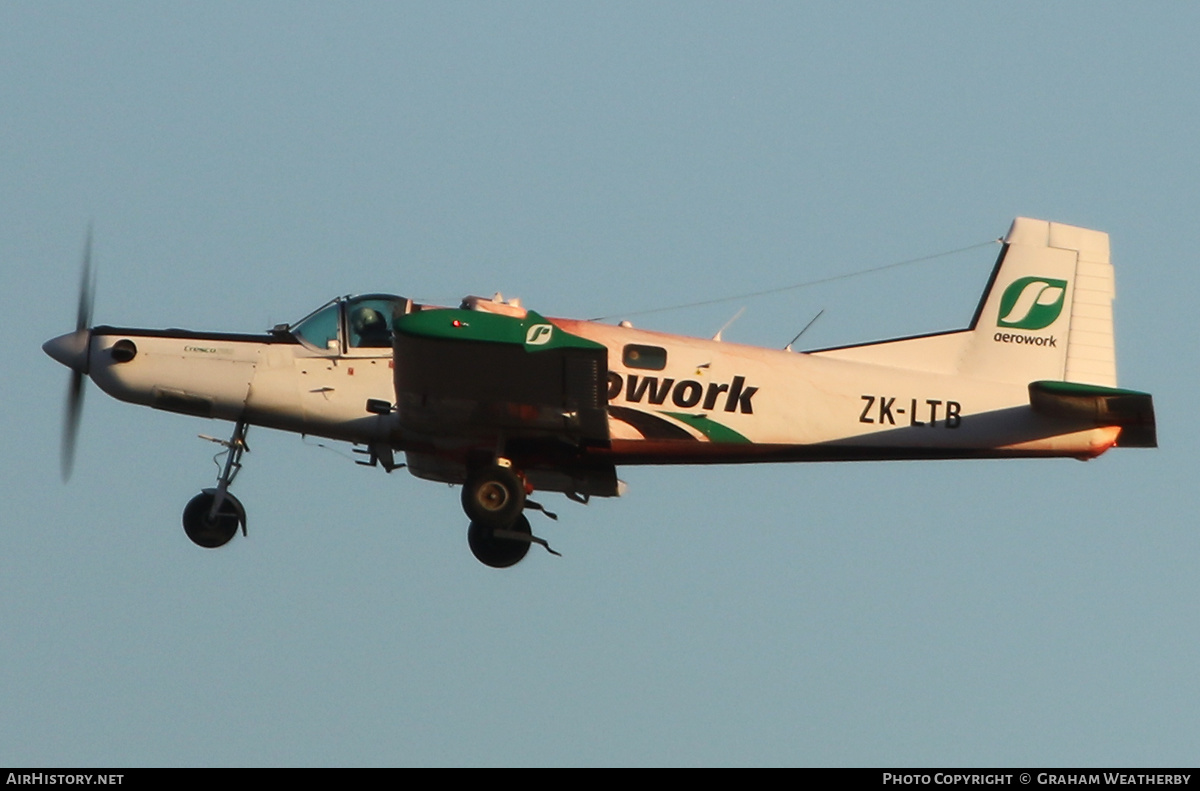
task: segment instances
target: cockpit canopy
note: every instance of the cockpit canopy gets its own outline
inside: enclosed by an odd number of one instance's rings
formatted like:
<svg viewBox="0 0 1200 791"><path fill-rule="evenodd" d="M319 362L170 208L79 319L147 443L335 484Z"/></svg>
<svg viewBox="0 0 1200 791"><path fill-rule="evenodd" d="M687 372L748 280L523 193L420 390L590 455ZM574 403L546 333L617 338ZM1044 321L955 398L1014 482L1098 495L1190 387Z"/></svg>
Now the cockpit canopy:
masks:
<svg viewBox="0 0 1200 791"><path fill-rule="evenodd" d="M338 297L285 329L303 344L326 353L340 354L352 349L392 349L391 335L394 319L415 310L412 300L399 296L383 294Z"/></svg>

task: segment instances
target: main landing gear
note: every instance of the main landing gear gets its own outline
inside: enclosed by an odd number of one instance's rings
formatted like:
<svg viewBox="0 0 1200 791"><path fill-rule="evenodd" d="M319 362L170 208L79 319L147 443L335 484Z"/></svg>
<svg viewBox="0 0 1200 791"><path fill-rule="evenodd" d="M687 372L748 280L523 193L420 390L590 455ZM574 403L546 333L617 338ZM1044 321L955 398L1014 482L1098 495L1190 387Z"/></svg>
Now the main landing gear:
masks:
<svg viewBox="0 0 1200 791"><path fill-rule="evenodd" d="M245 421L237 421L232 438L228 441L200 435L227 448L225 462L216 487L204 489L189 502L183 512L182 522L187 537L200 547L212 549L225 545L232 539L239 529L246 535L246 512L240 501L227 491L241 468L240 458L248 448L245 442L247 427Z"/></svg>
<svg viewBox="0 0 1200 791"><path fill-rule="evenodd" d="M539 544L552 554L558 555L545 540L534 535L525 511L540 510L553 520L558 517L527 497L533 490L522 473L506 458L499 458L493 464L472 468L462 490L462 506L469 519L468 544L475 557L485 565L495 568L509 568L525 558L532 544ZM240 531L246 535L246 512L242 503L228 491L242 466L241 457L248 449L245 439L248 427L245 421L237 421L231 439L225 440L204 435L200 436L225 448L216 458L225 457L216 486L204 489L189 501L183 512L182 523L188 538L198 546L209 549L225 546ZM402 465L384 465L392 469Z"/></svg>
<svg viewBox="0 0 1200 791"><path fill-rule="evenodd" d="M462 491L463 510L471 521L468 530L468 544L475 557L484 564L494 568L507 568L517 564L526 556L532 543L538 543L555 555L559 554L550 548L545 540L532 535L530 523L523 513L526 508L541 510L553 519L557 517L526 497L533 490L507 459L501 459L494 465L478 469L470 473Z"/></svg>
<svg viewBox="0 0 1200 791"><path fill-rule="evenodd" d="M468 527L468 544L475 557L485 565L495 568L507 568L515 565L525 557L534 539L529 520L521 513L508 528L492 528L473 520Z"/></svg>

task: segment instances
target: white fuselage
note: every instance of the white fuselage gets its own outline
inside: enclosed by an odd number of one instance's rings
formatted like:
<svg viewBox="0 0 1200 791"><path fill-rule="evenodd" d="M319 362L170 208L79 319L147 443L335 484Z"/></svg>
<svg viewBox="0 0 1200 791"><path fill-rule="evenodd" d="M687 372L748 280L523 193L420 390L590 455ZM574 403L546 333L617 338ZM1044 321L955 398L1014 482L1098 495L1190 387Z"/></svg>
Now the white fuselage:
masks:
<svg viewBox="0 0 1200 791"><path fill-rule="evenodd" d="M346 352L322 352L302 344L267 337L96 327L92 334L89 375L105 392L121 400L187 414L229 420L245 419L249 424L367 444L387 434L379 416L364 411L367 399L392 400L390 349L353 349ZM130 362L116 363L108 352L121 338L134 342L138 352Z"/></svg>
<svg viewBox="0 0 1200 791"><path fill-rule="evenodd" d="M1113 445L1117 429L1074 426L1033 412L1027 386L825 357L583 322L556 320L565 329L609 347L609 405L660 414L704 416L689 423L717 422L749 441L719 442L724 432L712 431L713 440L690 452L673 453L617 419L609 418L615 454L622 462L800 460L840 460L879 458L942 458L988 456L1093 456ZM651 372L624 364L622 350L629 343L667 348L667 367Z"/></svg>
<svg viewBox="0 0 1200 791"><path fill-rule="evenodd" d="M607 346L611 449L599 453L620 464L1002 456L1095 456L1114 444L1119 430L1071 424L1033 412L1026 386L671 335L585 321L554 319L556 327ZM88 351L91 379L116 399L182 413L228 420L369 445L382 443L406 451L405 438L397 432L394 416L367 412L367 400L394 401L391 348L318 350L286 336L250 336L96 327ZM627 350L630 346L663 349L666 357L659 368L630 365ZM136 345L136 354L126 362L115 362L110 350L122 339Z"/></svg>

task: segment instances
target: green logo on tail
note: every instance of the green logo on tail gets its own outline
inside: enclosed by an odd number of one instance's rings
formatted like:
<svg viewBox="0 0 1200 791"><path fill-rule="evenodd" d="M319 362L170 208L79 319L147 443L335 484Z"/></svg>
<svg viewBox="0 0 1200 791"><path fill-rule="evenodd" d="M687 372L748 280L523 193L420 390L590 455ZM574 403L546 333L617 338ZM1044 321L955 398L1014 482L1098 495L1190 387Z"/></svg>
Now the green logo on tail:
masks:
<svg viewBox="0 0 1200 791"><path fill-rule="evenodd" d="M1042 329L1050 325L1059 317L1065 300L1067 281L1040 277L1025 277L1015 281L1005 290L1000 303L998 326L1003 327L1032 330Z"/></svg>

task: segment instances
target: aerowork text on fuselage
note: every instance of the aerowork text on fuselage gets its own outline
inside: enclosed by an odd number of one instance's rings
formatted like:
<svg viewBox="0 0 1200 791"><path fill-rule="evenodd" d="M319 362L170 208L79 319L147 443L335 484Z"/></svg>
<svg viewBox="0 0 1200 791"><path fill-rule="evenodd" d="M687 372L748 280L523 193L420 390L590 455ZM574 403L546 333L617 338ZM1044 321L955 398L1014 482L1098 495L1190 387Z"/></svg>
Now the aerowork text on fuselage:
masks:
<svg viewBox="0 0 1200 791"><path fill-rule="evenodd" d="M686 409L697 407L707 410L721 410L732 413L753 414L753 398L759 388L746 385L745 377L736 375L730 383L700 382L688 379L678 380L669 377L647 376L631 374L625 376L610 370L608 374L607 398L611 401L617 398L624 392L625 402L640 403L644 400L651 405L663 405L669 400L673 406Z"/></svg>
<svg viewBox="0 0 1200 791"><path fill-rule="evenodd" d="M897 425L897 419L903 420L907 417L907 425L914 426L928 425L938 427L940 418L940 427L952 429L957 428L962 424L961 403L952 400L911 398L906 401L896 397L868 395L862 395L863 407L858 422L872 424Z"/></svg>

